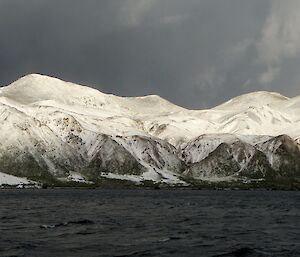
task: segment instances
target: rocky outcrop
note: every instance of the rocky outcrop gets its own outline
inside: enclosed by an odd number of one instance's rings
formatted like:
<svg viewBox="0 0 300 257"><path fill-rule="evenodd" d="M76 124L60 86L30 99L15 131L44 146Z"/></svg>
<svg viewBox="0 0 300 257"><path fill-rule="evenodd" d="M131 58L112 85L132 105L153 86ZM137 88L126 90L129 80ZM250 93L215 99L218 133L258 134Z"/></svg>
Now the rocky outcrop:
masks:
<svg viewBox="0 0 300 257"><path fill-rule="evenodd" d="M243 136L240 138L233 135L225 135L221 138L219 134L215 139L212 135L199 137L190 142L182 148L180 154L181 158L187 158L188 168L184 174L190 178L206 180L228 180L229 178L238 179L262 179L267 181L296 180L300 179L300 152L297 143L289 137L285 135L274 137L263 137L259 136L255 137L247 137Z"/></svg>

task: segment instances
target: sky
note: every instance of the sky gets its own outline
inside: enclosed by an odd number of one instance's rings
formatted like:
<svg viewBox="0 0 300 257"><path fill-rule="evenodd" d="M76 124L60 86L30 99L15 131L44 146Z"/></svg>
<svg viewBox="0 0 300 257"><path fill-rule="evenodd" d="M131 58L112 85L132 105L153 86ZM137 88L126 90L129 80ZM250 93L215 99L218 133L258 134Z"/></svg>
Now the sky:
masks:
<svg viewBox="0 0 300 257"><path fill-rule="evenodd" d="M0 0L0 85L4 86L29 73L39 73L94 87L105 93L111 93L122 96L136 96L156 94L174 103L189 108L198 109L212 107L238 95L258 90L275 91L290 97L300 95L300 0L144 0Z"/></svg>

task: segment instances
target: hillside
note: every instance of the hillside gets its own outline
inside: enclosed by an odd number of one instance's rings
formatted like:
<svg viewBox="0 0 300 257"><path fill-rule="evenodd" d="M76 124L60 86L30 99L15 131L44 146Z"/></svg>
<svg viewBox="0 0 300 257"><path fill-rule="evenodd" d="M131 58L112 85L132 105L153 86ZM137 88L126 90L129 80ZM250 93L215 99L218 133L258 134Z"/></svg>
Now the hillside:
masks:
<svg viewBox="0 0 300 257"><path fill-rule="evenodd" d="M181 185L196 184L200 181L243 181L262 180L276 182L291 180L297 182L300 177L299 151L300 133L300 97L290 98L271 92L256 92L240 96L214 108L206 110L188 110L173 104L155 95L139 97L121 97L102 93L96 89L37 74L30 74L7 86L0 88L0 173L6 174L46 184L82 183L99 185L110 180L127 181L134 184L156 183L172 185ZM0 184L8 184L6 180L0 175Z"/></svg>

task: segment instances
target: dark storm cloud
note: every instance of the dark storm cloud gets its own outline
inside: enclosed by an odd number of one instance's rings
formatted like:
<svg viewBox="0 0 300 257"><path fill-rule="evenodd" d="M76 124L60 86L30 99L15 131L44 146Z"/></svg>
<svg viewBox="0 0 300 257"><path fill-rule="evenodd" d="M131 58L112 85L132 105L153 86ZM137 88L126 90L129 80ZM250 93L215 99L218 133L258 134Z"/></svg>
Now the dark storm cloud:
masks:
<svg viewBox="0 0 300 257"><path fill-rule="evenodd" d="M300 51L298 36L300 26L297 27L299 6L296 0L281 1L277 0L184 0L89 0L85 1L73 0L1 0L0 8L0 83L4 85L27 73L42 73L79 83L93 85L103 91L121 95L133 95L158 94L180 105L193 108L209 107L219 103L233 96L255 90L272 90L287 94L300 94L298 83L299 79Z"/></svg>

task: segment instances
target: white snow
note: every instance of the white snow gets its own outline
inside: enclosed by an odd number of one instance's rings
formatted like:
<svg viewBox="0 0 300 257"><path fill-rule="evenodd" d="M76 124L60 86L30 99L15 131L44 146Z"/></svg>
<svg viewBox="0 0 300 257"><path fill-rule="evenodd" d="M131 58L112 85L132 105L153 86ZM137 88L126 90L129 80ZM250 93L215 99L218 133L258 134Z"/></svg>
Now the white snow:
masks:
<svg viewBox="0 0 300 257"><path fill-rule="evenodd" d="M15 177L17 176L10 175L0 172L0 186L3 185L8 185L12 186L23 185L34 184L34 182L29 180L25 178Z"/></svg>
<svg viewBox="0 0 300 257"><path fill-rule="evenodd" d="M7 86L0 89L0 158L1 152L14 150L29 151L38 160L33 148L37 144L42 144L50 150L43 155L43 159L51 169L53 173L58 172L50 157L62 154L65 160L70 163L75 160L80 162L84 159L91 159L95 150L97 135L102 134L108 135L126 148L149 172L143 173L144 179L167 181L171 183L180 181L174 174L173 168L179 163L172 150L163 144L159 149L159 155L163 158L158 158L151 148L149 142L130 142L125 137L143 136L157 140L165 140L175 146L188 149L189 141L201 136L211 144L206 146L203 140L200 146L201 151L191 152L189 157L191 162L199 161L204 158L222 142L230 137L234 140L238 137L251 144L264 139L265 135L274 136L287 134L300 143L300 97L288 98L277 93L261 91L240 96L214 108L206 110L188 110L173 104L155 95L136 97L121 97L103 93L90 87L83 86L42 75L30 74ZM71 176L70 179L82 180L78 177ZM133 176L124 176L129 179L138 179Z"/></svg>
<svg viewBox="0 0 300 257"><path fill-rule="evenodd" d="M67 178L68 181L76 182L81 183L87 183L89 184L93 182L91 182L86 180L81 174L74 172L70 172L69 176Z"/></svg>
<svg viewBox="0 0 300 257"><path fill-rule="evenodd" d="M111 179L124 180L130 181L135 183L136 184L140 184L143 182L148 180L156 182L161 182L166 183L172 185L172 184L176 185L180 184L186 187L187 183L177 178L173 175L169 173L163 173L164 177L162 180L161 177L155 171L151 170L150 170L140 175L142 176L132 175L125 175L117 174L109 172L109 173L102 172L100 176Z"/></svg>
<svg viewBox="0 0 300 257"><path fill-rule="evenodd" d="M132 181L133 182L137 184L140 184L142 180L143 179L139 176L133 175L123 175L111 173L106 173L102 172L101 175L103 177L111 179L124 180Z"/></svg>
<svg viewBox="0 0 300 257"><path fill-rule="evenodd" d="M286 133L296 139L300 136L300 130L294 131L300 126L299 97L290 99L274 92L256 92L237 97L210 110L188 110L173 104L157 96L131 97L120 97L102 93L95 89L62 81L58 79L36 74L31 74L18 80L0 91L0 110L0 118L5 119L10 114L18 111L24 115L36 118L45 123L51 123L51 116L58 111L62 116L66 114L74 117L84 129L112 135L148 135L164 139L175 145L188 141L202 134L223 133L251 135L268 135L275 136ZM10 112L6 109L10 107Z"/></svg>

